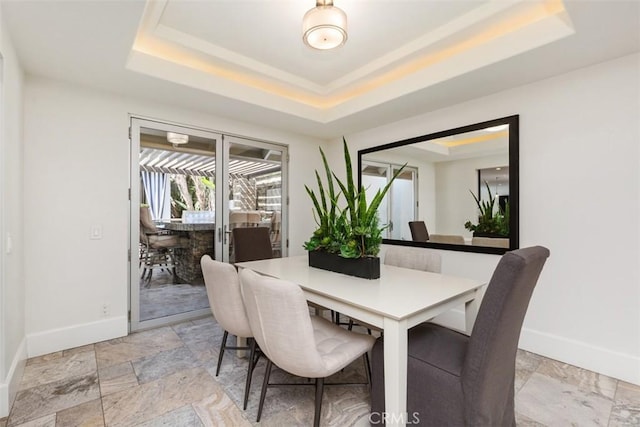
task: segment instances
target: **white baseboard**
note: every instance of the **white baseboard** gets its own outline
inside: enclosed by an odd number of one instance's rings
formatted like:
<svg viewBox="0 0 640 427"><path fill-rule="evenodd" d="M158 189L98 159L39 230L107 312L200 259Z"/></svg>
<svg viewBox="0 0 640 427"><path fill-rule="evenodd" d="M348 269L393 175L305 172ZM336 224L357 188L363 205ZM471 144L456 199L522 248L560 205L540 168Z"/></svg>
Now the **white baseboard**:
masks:
<svg viewBox="0 0 640 427"><path fill-rule="evenodd" d="M615 378L635 384L640 385L640 357L614 351L572 339L530 329L523 328L519 343L519 348L550 358Z"/></svg>
<svg viewBox="0 0 640 427"><path fill-rule="evenodd" d="M556 360L628 382L640 385L640 357L613 351L576 340L523 327L519 342L519 348ZM465 330L464 312L462 309L454 309L435 318L434 322L454 329Z"/></svg>
<svg viewBox="0 0 640 427"><path fill-rule="evenodd" d="M93 322L39 332L27 335L27 349L28 357L33 357L106 340L126 336L128 332L128 321L126 316L119 316Z"/></svg>
<svg viewBox="0 0 640 427"><path fill-rule="evenodd" d="M12 404L17 394L19 383L22 378L27 357L27 350L26 337L21 342L15 354L10 368L5 379L0 385L0 418L7 417Z"/></svg>

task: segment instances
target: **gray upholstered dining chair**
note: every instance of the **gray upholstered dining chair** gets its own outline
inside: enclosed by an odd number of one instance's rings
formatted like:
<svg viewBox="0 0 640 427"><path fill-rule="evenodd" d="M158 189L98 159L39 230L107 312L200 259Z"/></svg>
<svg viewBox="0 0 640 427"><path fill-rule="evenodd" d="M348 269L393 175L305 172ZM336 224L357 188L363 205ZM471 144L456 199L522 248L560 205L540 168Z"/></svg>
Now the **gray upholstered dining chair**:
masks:
<svg viewBox="0 0 640 427"><path fill-rule="evenodd" d="M463 426L515 426L514 399L515 360L520 332L530 298L549 253L547 248L536 246L506 253L497 265L484 296L470 337L432 323L422 323L409 331L408 348L407 408L409 414L415 414L421 425L440 426L448 425ZM372 354L372 386L371 405L372 413L384 413L384 376L383 343L380 339L374 347Z"/></svg>
<svg viewBox="0 0 640 427"><path fill-rule="evenodd" d="M214 260L208 255L204 255L200 260L210 307L216 320L224 330L219 352L216 371L216 377L219 373L225 350L250 350L249 363L245 386L244 401L243 409L246 409L253 371L256 361L256 347L255 340L251 339L251 347L226 346L229 333L241 338L253 338L241 293L241 287L237 272L233 265Z"/></svg>
<svg viewBox="0 0 640 427"><path fill-rule="evenodd" d="M240 276L244 301L253 334L264 355L268 357L256 422L260 421L267 389L270 375L273 364L293 375L315 379L315 403L314 426L319 426L324 383L324 379L339 371L360 357L364 357L368 375L368 363L367 354L375 341L374 337L348 331L319 316L310 316L306 299L302 290L299 286L291 282L260 275L248 269L241 269Z"/></svg>
<svg viewBox="0 0 640 427"><path fill-rule="evenodd" d="M265 227L241 227L232 229L235 252L234 262L244 262L265 259L269 259L273 257L273 252L269 228Z"/></svg>
<svg viewBox="0 0 640 427"><path fill-rule="evenodd" d="M429 234L426 225L424 221L410 221L409 226L413 241L421 242L425 242L429 240Z"/></svg>

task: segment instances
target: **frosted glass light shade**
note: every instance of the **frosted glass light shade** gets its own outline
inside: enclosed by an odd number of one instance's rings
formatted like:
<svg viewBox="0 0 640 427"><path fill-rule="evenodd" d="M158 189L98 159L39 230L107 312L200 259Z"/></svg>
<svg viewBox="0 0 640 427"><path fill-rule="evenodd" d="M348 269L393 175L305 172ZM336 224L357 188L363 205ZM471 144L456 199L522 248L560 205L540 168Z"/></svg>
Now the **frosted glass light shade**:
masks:
<svg viewBox="0 0 640 427"><path fill-rule="evenodd" d="M318 6L305 13L303 20L303 39L306 44L313 48L323 50L332 49L345 43L347 39L347 18L344 11L334 6Z"/></svg>
<svg viewBox="0 0 640 427"><path fill-rule="evenodd" d="M167 140L171 143L175 145L185 144L188 143L189 137L188 135L171 132L167 132Z"/></svg>

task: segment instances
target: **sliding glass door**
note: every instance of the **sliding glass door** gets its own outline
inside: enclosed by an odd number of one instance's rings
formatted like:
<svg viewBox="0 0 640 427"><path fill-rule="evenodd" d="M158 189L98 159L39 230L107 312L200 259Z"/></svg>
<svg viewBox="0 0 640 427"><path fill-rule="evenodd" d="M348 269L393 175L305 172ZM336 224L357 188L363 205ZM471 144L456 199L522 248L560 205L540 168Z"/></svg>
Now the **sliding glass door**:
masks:
<svg viewBox="0 0 640 427"><path fill-rule="evenodd" d="M286 228L282 227L286 220L287 213L285 209L287 189L287 152L285 146L225 135L223 139L224 157L224 178L227 183L223 190L223 198L229 202L224 204L224 230L222 234L223 246L223 260L229 262L235 262L235 256L232 235L233 228L242 227L268 227L274 257L281 257L286 251Z"/></svg>
<svg viewBox="0 0 640 427"><path fill-rule="evenodd" d="M242 226L268 227L274 256L284 256L286 252L286 199L287 150L284 146L231 136L205 130L137 118L131 118L131 149L130 296L131 330L138 330L211 314L199 259L206 254L219 261L233 262L233 247L230 234L233 227Z"/></svg>

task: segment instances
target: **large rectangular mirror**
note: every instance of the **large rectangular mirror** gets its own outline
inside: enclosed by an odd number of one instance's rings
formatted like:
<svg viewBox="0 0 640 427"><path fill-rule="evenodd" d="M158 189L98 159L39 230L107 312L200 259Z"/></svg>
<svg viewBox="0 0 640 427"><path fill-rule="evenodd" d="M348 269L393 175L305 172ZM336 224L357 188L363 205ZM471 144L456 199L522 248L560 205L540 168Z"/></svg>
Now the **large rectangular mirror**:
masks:
<svg viewBox="0 0 640 427"><path fill-rule="evenodd" d="M518 216L519 210L518 185L518 116L515 115L372 147L358 152L359 184L365 187L369 201L378 189L383 187L401 166L407 164L394 182L379 209L380 223L389 225L385 232L383 243L411 246L418 246L461 251L499 254L518 248Z"/></svg>

